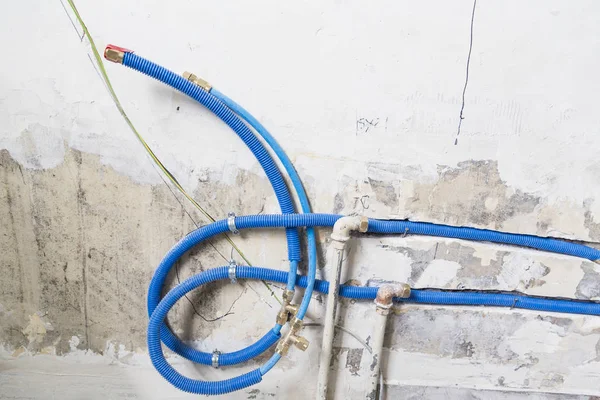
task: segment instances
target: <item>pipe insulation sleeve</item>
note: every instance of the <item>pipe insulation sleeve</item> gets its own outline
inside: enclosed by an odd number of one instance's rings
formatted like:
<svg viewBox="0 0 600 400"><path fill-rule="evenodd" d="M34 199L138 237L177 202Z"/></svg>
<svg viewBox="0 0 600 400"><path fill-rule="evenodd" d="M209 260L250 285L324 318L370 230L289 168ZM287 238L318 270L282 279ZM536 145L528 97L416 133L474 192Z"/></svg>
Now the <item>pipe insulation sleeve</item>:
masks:
<svg viewBox="0 0 600 400"><path fill-rule="evenodd" d="M556 239L540 237L531 235L507 233L491 230L466 227L455 227L451 226L420 222L388 220L369 220L369 232L373 233L392 234L412 234L443 237L477 241L483 241L520 246L545 251L575 256L588 259L593 261L600 258L600 250L583 245Z"/></svg>
<svg viewBox="0 0 600 400"><path fill-rule="evenodd" d="M253 128L265 141L271 148L283 166L290 179L298 197L300 204L303 213L310 213L311 209L308 197L304 188L301 180L293 164L283 149L276 140L261 123L239 104L213 87L210 92L220 100ZM316 272L317 267L316 262L316 239L314 229L310 226L306 231L307 235L308 259L308 271L309 281L313 283ZM297 315L298 319L303 319L309 304L313 289L311 284L306 290ZM293 264L290 269L289 279L287 283L287 290L294 290L293 276L297 273L297 264Z"/></svg>
<svg viewBox="0 0 600 400"><path fill-rule="evenodd" d="M175 263L190 249L203 241L229 230L227 220L221 220L202 227L188 234L169 251L163 259L156 270L149 286L147 299L148 315L152 316L160 301L165 280ZM281 337L279 333L269 330L259 341L243 349L231 353L223 352L219 357L219 365L232 365L243 362L258 356L274 344ZM192 361L206 365L212 365L212 353L208 353L197 350L178 339L165 323L160 327L160 336L162 341L169 349L183 357Z"/></svg>
<svg viewBox="0 0 600 400"><path fill-rule="evenodd" d="M259 368L250 372L231 379L210 382L192 379L182 375L171 366L165 358L161 343L161 332L167 313L174 304L189 291L204 284L218 280L228 278L228 266L209 270L186 280L170 291L157 306L149 321L147 335L148 349L152 363L156 369L166 380L179 389L189 393L209 395L219 395L239 390L258 383L263 379Z"/></svg>
<svg viewBox="0 0 600 400"><path fill-rule="evenodd" d="M291 273L251 267L237 267L236 274L238 278L271 280L284 283L291 289L296 285L306 288L297 316L302 319L310 301L313 289L326 294L329 290L329 282L316 280L316 242L313 226L332 226L341 216L329 214L311 214L309 201L300 179L290 160L275 139L252 115L226 96L214 89L209 92L180 76L133 53L125 52L123 58L124 65L150 76L192 97L214 113L238 134L260 163L273 187L283 215L270 215L235 217L236 229L285 227ZM148 329L148 346L153 364L163 377L183 391L200 394L222 394L241 389L262 381L263 375L273 367L280 358L277 353L260 368L232 379L214 382L194 380L181 375L166 362L161 346L161 341L173 351L195 362L212 365L212 354L199 351L181 342L170 330L164 322L169 309L190 290L209 282L228 278L228 266L207 271L186 280L172 290L161 301L161 293L167 275L179 258L195 245L211 237L229 231L227 220L220 220L202 227L186 236L170 250L159 265L150 284L148 296L148 311L150 318ZM600 250L582 245L549 238L500 232L490 230L397 220L369 220L368 232L380 234L414 234L499 243L519 246L595 260L600 259ZM541 311L600 315L600 303L541 298L507 293L456 292L413 289L409 298L395 301L444 305L476 305L520 308ZM280 337L281 325L277 325L257 342L243 349L229 353L222 353L219 358L219 365L232 365L246 361L257 356L273 345ZM289 176L299 199L303 214L295 214L294 203L280 171L267 150L243 121L247 122L273 150ZM298 227L307 227L308 259L308 276L296 276L297 268L301 255ZM345 286L341 285L339 295L359 299L375 299L378 288Z"/></svg>
<svg viewBox="0 0 600 400"><path fill-rule="evenodd" d="M125 52L123 59L123 65L156 79L182 92L200 103L212 112L230 127L237 134L253 153L265 172L276 194L282 213L286 214L295 213L295 208L290 193L280 172L272 158L260 141L256 138L252 132L240 119L234 112L213 95L188 80L161 66L130 52ZM289 260L298 262L301 258L301 249L298 231L294 229L286 229L288 244Z"/></svg>
<svg viewBox="0 0 600 400"><path fill-rule="evenodd" d="M487 240L502 243L505 238L510 244L521 243L517 239L530 236L480 230L472 228L459 228L418 222L369 220L369 231L376 233L404 233L407 227L412 234L437 235L470 240ZM202 227L188 234L168 252L156 270L149 287L147 304L150 317L160 301L165 280L173 266L183 254L199 243L214 236L228 231L227 220L220 220ZM287 215L271 215L241 216L236 218L237 229L312 226L332 226L341 215L325 214L291 214ZM165 324L160 331L163 342L173 351L187 358L206 365L211 365L211 354L201 352L188 346L179 340ZM600 251L586 246L559 241L554 239L538 238L538 241L526 241L532 247L537 245L541 248L560 249L559 253L568 254L585 258L598 258ZM271 335L267 334L260 342L240 351L244 353L231 356L224 352L220 357L224 364L230 360L246 360L264 351L277 340L275 333ZM375 299L377 288L363 288L359 290L352 287L344 287L340 289L340 296ZM315 290L326 292L323 286L328 283L315 280ZM431 292L422 294L434 303L438 298ZM508 305L509 299L500 294L496 301ZM311 281L305 277L301 281L306 287ZM413 295L407 300L416 299L418 292L413 289ZM488 234L500 234L490 240ZM466 305L473 305L474 300L470 300ZM469 297L460 297L460 301L464 301ZM545 241L550 241L553 245L548 245ZM535 302L525 303L532 306ZM510 303L514 303L514 295Z"/></svg>
<svg viewBox="0 0 600 400"><path fill-rule="evenodd" d="M600 315L600 303L595 302L563 299L552 299L536 297L521 294L449 291L422 289L412 289L410 297L406 298L394 298L394 302L403 303L429 304L451 306L459 305L476 306L505 307L525 309L539 311L591 315ZM246 270L247 267L239 267L238 276L242 279L258 279L283 283L288 279L288 272L250 266L251 270ZM340 285L340 296L353 299L364 300L375 300L379 287L365 287ZM327 295L329 291L329 282L321 280L315 280L315 290ZM300 287L307 287L307 276L296 275L296 285Z"/></svg>
<svg viewBox="0 0 600 400"><path fill-rule="evenodd" d="M206 271L187 279L170 291L159 303L150 318L147 336L148 347L152 363L160 374L176 387L187 392L199 394L222 394L241 389L260 382L264 374L269 371L278 360L279 356L274 356L261 368L235 378L214 382L195 380L183 376L166 362L161 345L161 334L168 311L173 307L175 303L189 292L205 284L219 280L229 279L227 265ZM538 311L595 315L600 315L600 303L559 299L539 298L516 294L446 292L442 291L412 289L409 299L393 298L397 302L405 301L415 303L445 305L464 305L521 308ZM242 279L252 279L273 281L284 283L288 280L288 272L257 267L239 266L237 270L237 278ZM379 287L361 287L340 285L340 295L346 297L373 300L376 296ZM327 295L329 288L329 282L316 280L315 289ZM306 287L308 283L307 276L296 276L296 284L301 287Z"/></svg>

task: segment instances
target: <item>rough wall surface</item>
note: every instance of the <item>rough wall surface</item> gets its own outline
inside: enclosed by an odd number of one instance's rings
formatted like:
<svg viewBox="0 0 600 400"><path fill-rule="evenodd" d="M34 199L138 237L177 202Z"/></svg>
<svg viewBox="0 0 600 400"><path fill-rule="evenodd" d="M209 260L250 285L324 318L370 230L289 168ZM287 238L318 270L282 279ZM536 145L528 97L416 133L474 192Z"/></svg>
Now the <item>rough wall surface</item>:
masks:
<svg viewBox="0 0 600 400"><path fill-rule="evenodd" d="M191 69L245 106L272 131L294 161L317 212L359 213L372 217L395 217L565 238L597 246L600 241L600 138L594 100L600 88L597 2L490 2L471 2L381 2L366 8L362 2L238 2L202 4L186 1L133 4L82 2L76 3L99 47L114 41L177 71ZM206 220L164 181L120 116L98 75L78 26L58 2L17 3L0 21L2 47L18 62L6 63L0 81L0 297L0 382L10 398L44 398L39 376L61 369L64 378L84 376L92 387L111 377L120 383L105 388L116 398L188 398L158 380L145 358L146 290L155 266L174 242ZM600 321L594 317L554 315L514 310L399 306L389 325L384 366L388 398L522 398L526 397L587 399L600 395ZM128 114L162 160L189 192L217 219L232 211L242 214L279 212L269 183L252 156L226 127L190 100L134 72L112 64L106 67ZM344 280L369 286L388 279L422 287L516 290L537 295L600 300L600 265L583 260L503 246L407 236L354 239ZM168 318L179 335L206 350L238 348L263 334L273 323L280 288L250 282L210 286L179 303ZM294 351L259 385L239 394L237 398L311 398L318 365L318 345L301 355ZM339 333L333 362L335 398L360 397L370 357L354 337ZM235 240L254 265L286 268L285 241L281 232L256 231ZM222 239L192 251L171 275L170 284L203 270L226 264L234 250ZM344 301L340 323L368 343L373 305ZM257 366L260 362L224 371L198 368L173 358L190 375L213 380ZM328 230L319 231L321 276L327 278ZM318 322L323 298L316 294L309 316ZM72 388L71 398L91 397L83 382ZM319 327L305 328L313 344L320 341ZM52 394L68 399L57 383ZM467 55L473 45L467 77Z"/></svg>

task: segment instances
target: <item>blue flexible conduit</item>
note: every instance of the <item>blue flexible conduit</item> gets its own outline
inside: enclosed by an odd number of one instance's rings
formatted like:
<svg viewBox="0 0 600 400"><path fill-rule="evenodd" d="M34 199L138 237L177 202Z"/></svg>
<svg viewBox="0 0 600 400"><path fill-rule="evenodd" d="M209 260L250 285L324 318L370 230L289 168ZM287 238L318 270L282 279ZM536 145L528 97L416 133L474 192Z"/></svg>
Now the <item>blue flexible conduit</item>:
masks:
<svg viewBox="0 0 600 400"><path fill-rule="evenodd" d="M148 328L148 348L153 365L162 376L181 390L198 394L222 394L241 389L260 382L263 375L271 369L280 357L277 353L261 368L232 379L214 382L195 380L183 376L166 362L161 345L161 332L167 313L180 298L190 291L207 283L228 278L228 265L209 270L187 279L170 291L160 302L151 317ZM443 305L460 305L506 307L518 308L539 311L584 314L589 315L600 315L600 303L540 298L517 294L495 293L497 294L483 293L435 291L412 289L409 299L393 298L397 302L421 303ZM237 278L266 280L284 283L288 281L289 273L281 271L257 267L238 267L236 271ZM340 296L358 299L375 299L378 288L340 285ZM315 280L315 290L327 294L330 282ZM308 283L307 276L295 276L296 285L306 287Z"/></svg>
<svg viewBox="0 0 600 400"><path fill-rule="evenodd" d="M395 233L443 236L460 239L527 245L527 247L580 257L594 260L600 258L600 251L583 245L525 235L512 234L472 228L460 228L427 223L402 221L369 219L369 233L391 234ZM161 291L168 273L181 256L198 244L216 235L228 231L227 220L220 220L202 227L188 234L169 251L157 268L150 284L148 299L149 314L158 326L154 327L152 340L162 342L168 347L184 357L199 363L210 365L212 354L199 351L185 344L175 337L163 322L168 310L179 297L169 300L169 306L161 312L163 316L156 320L156 311L161 303ZM593 303L572 302L565 300L550 300L503 294L467 293L452 293L428 291L416 291L409 300L448 305L480 305L507 306L557 312L572 312L597 315L599 307ZM303 226L314 227L331 227L342 216L331 214L285 214L281 215L261 215L236 217L236 225L238 229L265 228L295 228ZM248 360L267 350L278 338L280 334L272 334L271 330L258 342L244 349L231 353L222 353L219 360L221 365L230 365L240 360ZM378 288L343 287L340 294L357 298L374 298ZM164 357L159 345L152 347L150 343L150 328L149 326L148 341L150 355L157 370L162 371L167 363L162 361ZM190 391L188 383L173 378L170 382L183 390ZM237 267L237 277L255 277L242 275L242 271L260 271L256 267ZM182 287L183 283L170 292L167 296L179 293L183 296L191 286ZM273 281L286 282L288 277L287 273L280 271ZM329 284L323 282L316 282L315 290L326 292ZM309 284L308 277L303 277L296 283L301 286ZM202 384L223 385L223 382L203 382ZM262 369L266 372L272 367L271 362ZM171 370L167 369L163 377L171 376ZM586 308L593 311L584 312Z"/></svg>
<svg viewBox="0 0 600 400"><path fill-rule="evenodd" d="M296 212L290 193L280 172L267 150L246 125L242 122L238 116L218 99L195 84L167 69L130 52L125 52L123 60L123 65L152 77L178 90L196 100L211 111L230 127L237 134L253 153L264 170L274 190L282 212L287 214ZM287 229L286 233L288 242L289 261L299 261L301 257L301 249L298 231L294 229Z"/></svg>
<svg viewBox="0 0 600 400"><path fill-rule="evenodd" d="M214 89L210 93L170 71L130 52L125 52L123 64L172 86L198 101L214 113L235 131L258 159L272 185L284 215L241 216L236 218L237 229L286 227L290 265L290 273L254 267L238 267L236 273L238 278L270 280L287 284L288 289L293 289L295 285L306 288L297 317L302 319L308 306L313 289L328 294L329 282L316 280L316 242L313 227L320 226L331 227L340 216L329 214L311 214L308 198L297 173L288 157L270 133L250 114L231 99ZM187 235L169 251L158 267L149 287L148 306L150 321L148 328L148 345L152 363L165 379L182 390L193 393L211 395L228 393L256 384L281 359L277 352L260 368L232 379L214 382L194 380L181 375L166 362L162 349L161 341L169 348L184 357L196 362L208 365L212 364L212 354L202 352L188 346L179 340L164 323L167 313L177 300L193 289L206 283L228 278L228 267L215 268L186 280L172 290L161 301L161 292L167 275L176 261L187 251L204 240L230 230L225 219L205 226ZM508 244L596 260L600 259L600 251L586 246L548 238L464 227L457 227L419 222L387 220L369 220L369 232L381 234L415 234ZM455 292L413 289L410 298L396 301L445 305L477 305L520 308L541 311L600 315L600 303L540 298L517 294L495 293ZM280 337L278 324L253 345L238 351L220 354L219 365L232 365L246 361L257 356L273 345ZM240 118L256 130L273 150L289 175L300 202L303 214L294 214L295 209L288 189L279 170L267 151ZM302 255L297 227L307 227L309 261L308 276L296 276L297 266ZM340 296L358 299L375 299L378 287L340 286Z"/></svg>
<svg viewBox="0 0 600 400"><path fill-rule="evenodd" d="M291 161L283 149L276 140L260 122L241 106L231 99L213 87L210 92L250 125L265 141L272 149L282 164L290 179L300 201L301 209L303 213L311 213L311 209L309 201L301 180ZM308 258L309 262L308 269L309 282L313 282L316 275L316 240L314 229L310 227L306 229L307 235ZM297 314L298 319L303 319L309 304L312 294L313 289L311 284L306 290ZM290 268L289 279L287 283L287 289L294 290L294 284L293 277L297 271L297 264Z"/></svg>

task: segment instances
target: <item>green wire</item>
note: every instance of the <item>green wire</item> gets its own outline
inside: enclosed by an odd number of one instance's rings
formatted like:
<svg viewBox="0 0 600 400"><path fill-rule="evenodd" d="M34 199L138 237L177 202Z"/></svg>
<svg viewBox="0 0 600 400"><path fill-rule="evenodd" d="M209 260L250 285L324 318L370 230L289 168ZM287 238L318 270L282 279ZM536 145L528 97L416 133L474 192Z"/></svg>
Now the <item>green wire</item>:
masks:
<svg viewBox="0 0 600 400"><path fill-rule="evenodd" d="M117 108L129 127L135 135L153 161L178 190L211 222L215 222L215 220L196 200L191 197L174 176L159 159L130 120L117 96L106 71L102 58L88 29L77 9L73 0L67 0L71 8L83 30L90 44L94 57L99 68L100 73ZM250 267L251 263L240 249L226 233L225 235L226 239L229 243ZM282 303L272 289L270 284L263 280L263 283L280 305Z"/></svg>

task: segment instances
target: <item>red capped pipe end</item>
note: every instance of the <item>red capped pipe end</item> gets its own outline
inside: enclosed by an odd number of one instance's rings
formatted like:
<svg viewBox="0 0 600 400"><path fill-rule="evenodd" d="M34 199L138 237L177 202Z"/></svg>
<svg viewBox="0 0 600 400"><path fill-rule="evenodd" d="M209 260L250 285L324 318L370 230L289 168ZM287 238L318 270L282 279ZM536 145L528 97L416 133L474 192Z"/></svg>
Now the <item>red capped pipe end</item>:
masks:
<svg viewBox="0 0 600 400"><path fill-rule="evenodd" d="M126 53L131 53L134 51L124 48L110 44L106 46L104 53L104 57L109 61L122 64L124 55Z"/></svg>

